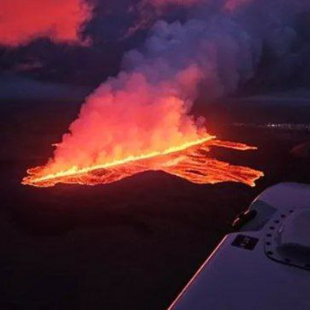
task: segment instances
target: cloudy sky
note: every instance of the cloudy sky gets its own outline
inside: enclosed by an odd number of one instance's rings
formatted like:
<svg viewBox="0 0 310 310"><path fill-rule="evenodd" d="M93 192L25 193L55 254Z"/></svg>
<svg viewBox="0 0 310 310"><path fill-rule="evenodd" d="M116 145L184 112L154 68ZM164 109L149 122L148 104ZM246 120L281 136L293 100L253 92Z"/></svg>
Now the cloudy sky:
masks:
<svg viewBox="0 0 310 310"><path fill-rule="evenodd" d="M237 87L232 87L232 92L237 92L255 94L272 90L303 88L309 88L310 56L310 5L304 0L184 0L69 0L24 1L16 0L1 0L0 5L0 98L25 95L34 97L43 93L48 89L54 89L67 97L75 92L74 87L79 88L82 94L95 88L110 76L116 76L123 67L126 52L144 47L144 42L156 32L159 37L158 22L163 20L169 25L178 22L183 26L190 21L196 20L211 24L213 19L215 26L207 26L205 32L213 31L222 35L229 32L227 24L231 21L237 26L232 38L248 35L251 39L251 52L247 51L245 46L244 54L257 58L249 69L245 59L240 59L243 63L235 67L248 72L249 77L243 77L236 79ZM232 71L231 62L225 62L226 56L221 52L221 47L216 47L217 58L216 63L221 81L222 89L228 79L233 79L225 71ZM184 40L183 50L192 41L188 38L173 32L170 34L179 40ZM234 49L234 44L226 44L226 49ZM212 39L215 45L222 45ZM211 39L205 35L205 40ZM190 58L196 56L188 54Z"/></svg>

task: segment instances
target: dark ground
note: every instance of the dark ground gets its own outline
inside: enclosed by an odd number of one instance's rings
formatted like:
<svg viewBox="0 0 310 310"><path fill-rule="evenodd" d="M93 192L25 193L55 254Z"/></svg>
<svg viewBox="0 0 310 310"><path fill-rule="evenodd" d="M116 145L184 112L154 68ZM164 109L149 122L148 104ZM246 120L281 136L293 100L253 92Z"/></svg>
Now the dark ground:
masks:
<svg viewBox="0 0 310 310"><path fill-rule="evenodd" d="M288 152L297 144L310 140L310 133L291 132L236 128L216 124L209 126L223 139L248 143L259 147L258 152L239 152L230 150L216 149L211 154L221 159L263 170L267 176L260 180L256 189L241 184L195 185L176 177L159 172L148 172L109 185L89 187L62 185L46 189L40 189L19 185L27 167L43 164L52 152L51 143L57 142L77 113L79 107L70 103L58 103L48 104L11 102L0 104L1 121L0 128L1 141L0 158L1 181L0 238L0 309L53 309L70 310L135 309L156 310L165 309L169 305L223 236L230 231L230 225L236 214L245 209L258 193L270 185L282 181L310 182L310 162L293 159ZM242 121L251 120L259 115L261 122L272 120L276 108L264 107L264 111L245 108L234 109L222 107L211 111L209 118ZM281 109L280 121L295 120L298 113L310 121L310 108L304 107L300 110L295 108Z"/></svg>

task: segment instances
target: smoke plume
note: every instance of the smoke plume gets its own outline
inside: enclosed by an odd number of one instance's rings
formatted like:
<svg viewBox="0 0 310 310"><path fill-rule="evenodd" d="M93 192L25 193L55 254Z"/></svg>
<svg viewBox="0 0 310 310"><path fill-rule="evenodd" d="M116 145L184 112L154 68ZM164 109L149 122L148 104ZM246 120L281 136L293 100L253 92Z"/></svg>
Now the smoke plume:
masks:
<svg viewBox="0 0 310 310"><path fill-rule="evenodd" d="M265 45L276 55L288 55L298 35L294 28L295 18L302 12L310 7L305 1L261 0L254 1L242 0L222 1L192 1L188 2L188 18L185 22L177 21L170 24L161 19L153 26L145 43L138 49L129 52L124 56L123 69L116 78L111 78L98 87L86 100L76 121L71 124L69 131L57 146L54 156L47 165L47 171L52 173L74 167L82 167L109 162L154 151L163 151L172 146L176 146L198 138L206 134L202 119L195 120L190 114L191 108L199 93L204 93L205 101L233 93L240 86L254 76L261 59L263 49ZM157 6L163 1L155 1Z"/></svg>
<svg viewBox="0 0 310 310"><path fill-rule="evenodd" d="M91 9L88 3L83 0L68 0L64 1L58 0L34 0L28 1L22 0L0 0L0 45L12 47L16 47L20 45L24 45L37 38L47 37L57 43L63 42L68 43L84 43L80 35L82 26L91 16Z"/></svg>

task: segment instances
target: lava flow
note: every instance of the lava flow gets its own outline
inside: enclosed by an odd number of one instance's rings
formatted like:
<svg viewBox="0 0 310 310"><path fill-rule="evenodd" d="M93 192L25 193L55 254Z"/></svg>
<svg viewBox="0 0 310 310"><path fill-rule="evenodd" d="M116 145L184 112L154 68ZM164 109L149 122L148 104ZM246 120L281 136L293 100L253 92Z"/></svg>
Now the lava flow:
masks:
<svg viewBox="0 0 310 310"><path fill-rule="evenodd" d="M238 182L246 184L250 186L255 186L255 181L264 175L262 172L246 167L232 165L228 163L220 161L208 156L208 154L212 147L221 147L243 151L254 150L257 148L248 146L244 144L217 140L212 136L208 136L197 140L182 144L181 146L168 149L163 152L153 152L139 156L132 156L124 159L83 168L73 167L70 169L53 173L46 173L44 166L30 169L28 171L28 176L23 179L23 184L41 187L48 187L56 185L57 183L76 184L91 185L112 183L139 173L146 171L162 171L185 179L193 183L200 184L213 184L221 182Z"/></svg>

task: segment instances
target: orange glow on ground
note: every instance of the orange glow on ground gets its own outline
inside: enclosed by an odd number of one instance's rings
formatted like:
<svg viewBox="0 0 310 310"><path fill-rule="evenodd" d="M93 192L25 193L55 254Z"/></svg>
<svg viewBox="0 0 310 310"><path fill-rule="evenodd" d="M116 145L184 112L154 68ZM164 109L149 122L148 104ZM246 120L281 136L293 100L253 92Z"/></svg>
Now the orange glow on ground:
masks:
<svg viewBox="0 0 310 310"><path fill-rule="evenodd" d="M161 152L152 152L138 156L134 156L119 160L83 168L73 167L67 170L57 172L53 174L47 174L44 167L37 167L28 170L28 176L23 179L22 183L25 185L30 185L38 187L49 187L59 183L90 185L105 184L115 182L138 173L146 171L162 171L185 179L193 183L200 184L213 184L223 182L238 182L246 184L250 186L255 186L255 181L264 175L262 172L246 167L231 165L208 156L208 153L212 147L221 147L243 151L252 150L257 149L244 144L217 140L212 136L205 136L207 137L185 143L177 147L173 147Z"/></svg>

